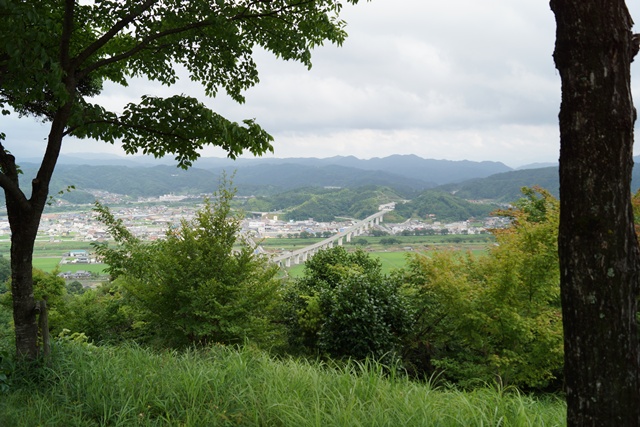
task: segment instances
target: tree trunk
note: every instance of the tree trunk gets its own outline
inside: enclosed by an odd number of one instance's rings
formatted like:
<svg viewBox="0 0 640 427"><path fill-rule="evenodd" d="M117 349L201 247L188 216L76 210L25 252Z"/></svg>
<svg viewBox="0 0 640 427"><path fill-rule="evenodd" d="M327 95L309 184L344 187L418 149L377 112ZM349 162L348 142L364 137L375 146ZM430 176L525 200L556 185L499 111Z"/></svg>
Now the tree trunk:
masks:
<svg viewBox="0 0 640 427"><path fill-rule="evenodd" d="M35 359L38 354L37 342L38 328L36 314L36 308L33 291L32 257L34 244L39 222L39 214L37 219L33 218L32 212L26 212L7 194L7 209L12 233L11 238L11 283L16 343L16 353L19 358Z"/></svg>
<svg viewBox="0 0 640 427"><path fill-rule="evenodd" d="M554 58L562 80L562 103L559 116L561 145L560 156L560 216L559 247L565 352L565 380L568 410L567 419L569 426L640 426L640 372L636 314L639 283L640 253L633 225L630 182L633 164L632 153L635 114L630 89L630 63L633 57L631 22L624 0L551 0L551 7L556 17L557 28Z"/></svg>
<svg viewBox="0 0 640 427"><path fill-rule="evenodd" d="M68 102L58 110L51 125L46 152L38 172L32 183L32 191L31 198L27 200L19 187L19 176L14 157L4 151L0 152L0 165L6 178L1 182L5 192L7 212L11 231L11 282L16 343L16 354L18 358L34 360L38 355L37 339L38 335L37 312L33 292L33 270L32 261L34 245L41 218L49 194L49 185L61 148L65 127L71 112L71 102Z"/></svg>

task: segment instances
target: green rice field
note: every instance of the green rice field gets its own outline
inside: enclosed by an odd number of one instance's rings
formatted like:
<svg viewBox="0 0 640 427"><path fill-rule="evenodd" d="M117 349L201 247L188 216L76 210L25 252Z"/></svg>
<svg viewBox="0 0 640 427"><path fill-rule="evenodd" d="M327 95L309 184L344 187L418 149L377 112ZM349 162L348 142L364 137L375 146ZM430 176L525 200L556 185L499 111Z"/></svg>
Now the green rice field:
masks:
<svg viewBox="0 0 640 427"><path fill-rule="evenodd" d="M426 253L437 250L469 251L476 255L484 254L493 240L490 235L479 235L475 236L393 236L400 242L393 245L384 245L380 243L381 237L363 236L367 240L367 245L344 244L348 250L359 247L371 255L380 259L383 273L387 274L395 269L402 268L406 262L407 256L416 253ZM34 267L52 273L56 268L61 272L82 270L103 275L107 266L103 264L60 264L64 253L75 250L86 250L91 253L93 249L91 243L71 239L52 242L51 240L36 240L33 263ZM304 239L270 238L259 243L269 252L285 250L293 251L321 241L323 239ZM9 258L10 243L7 236L0 237L0 255ZM298 277L302 275L304 268L304 264L295 265L288 269L287 275L291 277Z"/></svg>

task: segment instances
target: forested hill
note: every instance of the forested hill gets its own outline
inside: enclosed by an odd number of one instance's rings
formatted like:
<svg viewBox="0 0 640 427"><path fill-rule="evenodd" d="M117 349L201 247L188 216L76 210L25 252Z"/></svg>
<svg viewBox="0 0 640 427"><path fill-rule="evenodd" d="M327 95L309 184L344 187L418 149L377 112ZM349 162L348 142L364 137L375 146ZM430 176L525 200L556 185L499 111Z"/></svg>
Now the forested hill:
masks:
<svg viewBox="0 0 640 427"><path fill-rule="evenodd" d="M277 211L289 220L305 220L309 218L325 222L332 221L339 217L346 217L362 219L378 211L379 205L396 202L396 209L386 217L388 221L397 222L412 218L427 219L434 215L438 221L458 221L476 217L485 217L497 209L497 205L489 203L483 204L469 202L453 195L429 189L411 200L406 200L390 188L369 186L355 189L344 188L340 189L305 188L293 190L269 197L256 197L245 200L243 208L247 211Z"/></svg>
<svg viewBox="0 0 640 427"><path fill-rule="evenodd" d="M243 207L246 211L275 211L282 212L285 218L291 220L305 220L309 218L325 222L332 221L339 217L345 217L362 219L378 211L379 205L394 202L401 202L404 198L388 187L368 186L355 189L345 188L319 188L315 187L296 189L268 197L256 197L247 199Z"/></svg>
<svg viewBox="0 0 640 427"><path fill-rule="evenodd" d="M461 183L449 184L437 187L437 190L453 194L461 198L469 200L492 200L500 202L512 202L522 196L520 188L537 186L541 187L551 192L554 196L558 197L559 187L558 166L544 168L513 171L492 175L488 177L466 181Z"/></svg>
<svg viewBox="0 0 640 427"><path fill-rule="evenodd" d="M452 161L423 159L416 156L392 156L381 159L360 160L353 157L337 157L326 159L240 159L236 162L226 159L200 159L195 166L186 171L167 164L157 164L153 166L133 166L133 160L108 157L104 159L85 159L86 164L82 164L82 159L62 158L57 168L50 188L53 194L73 184L78 190L95 189L129 195L133 197L158 196L163 194L210 193L216 188L219 176L224 170L229 174L235 173L234 180L240 195L271 195L297 188L310 187L331 187L354 188L371 185L393 188L406 196L413 195L437 185L460 181L471 178L479 178L511 169L501 163L489 162ZM21 166L24 173L22 181L27 192L30 180L36 173L36 164L24 162ZM117 163L121 161L128 165L103 163Z"/></svg>
<svg viewBox="0 0 640 427"><path fill-rule="evenodd" d="M559 197L559 185L558 166L512 171L492 175L488 177L471 180L460 183L446 184L435 189L454 194L461 198L469 200L491 200L499 202L512 202L521 196L520 188L538 186L551 192L555 197ZM631 186L633 194L640 189L640 168L634 167ZM640 158L634 158L637 163Z"/></svg>
<svg viewBox="0 0 640 427"><path fill-rule="evenodd" d="M71 185L79 191L90 189L102 190L134 197L152 197L167 194L211 194L217 187L220 176L224 172L233 177L234 184L238 189L239 195L272 195L298 188L313 187L328 187L355 188L372 185L394 188L406 196L434 186L434 184L382 171L368 171L335 165L321 166L307 166L295 164L273 165L260 165L253 167L234 169L218 169L208 170L195 167L185 171L172 166L162 165L150 167L67 165L63 164L57 167L51 186L52 194ZM35 175L35 165L26 164L22 168L26 177ZM28 180L23 179L22 185L27 190Z"/></svg>
<svg viewBox="0 0 640 427"><path fill-rule="evenodd" d="M331 187L356 189L367 186L388 188L404 199L413 199L426 190L433 189L468 200L490 200L498 202L510 202L519 199L521 187L541 186L558 197L558 180L557 167L551 167L502 172L436 187L436 183L409 177L418 174L416 168L427 160L409 156L392 156L386 159L372 159L364 162L354 158L332 158L335 162L344 164L321 164L331 159L287 159L293 163L278 163L273 159L264 159L265 163L259 163L255 160L239 162L239 168L221 167L222 163L231 163L226 159L217 159L218 163L209 169L194 167L186 171L169 165L141 166L61 164L57 167L51 186L51 195L72 185L77 189L61 197L74 203L91 203L95 198L84 190L93 189L128 195L134 198L159 196L165 194L211 194L217 187L219 178L224 169L229 175L235 172L234 181L239 191L239 195L272 196L302 188L320 188ZM444 162L437 165L450 165L452 178L471 173L473 168L481 169L475 173L485 174L487 165L471 162ZM35 175L35 164L21 164L24 173L21 179L23 187L28 191L31 178ZM357 168L347 164L371 166L381 162L398 173ZM639 170L635 168L632 188L635 193L640 185ZM303 216L306 209L302 209L299 216ZM5 194L0 194L1 203Z"/></svg>

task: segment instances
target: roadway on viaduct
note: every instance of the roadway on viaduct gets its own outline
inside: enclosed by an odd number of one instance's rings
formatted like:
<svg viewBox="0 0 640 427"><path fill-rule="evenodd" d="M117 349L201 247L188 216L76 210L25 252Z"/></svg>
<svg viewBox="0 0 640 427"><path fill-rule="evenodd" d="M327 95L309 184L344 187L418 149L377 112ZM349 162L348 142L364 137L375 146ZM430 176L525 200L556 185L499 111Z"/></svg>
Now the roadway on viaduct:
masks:
<svg viewBox="0 0 640 427"><path fill-rule="evenodd" d="M299 264L305 262L316 253L321 250L331 248L336 244L340 247L346 239L347 243L351 241L352 237L364 234L370 228L381 223L383 216L393 209L383 209L359 222L353 225L331 237L306 247L274 257L271 260L284 267L289 267L293 264Z"/></svg>

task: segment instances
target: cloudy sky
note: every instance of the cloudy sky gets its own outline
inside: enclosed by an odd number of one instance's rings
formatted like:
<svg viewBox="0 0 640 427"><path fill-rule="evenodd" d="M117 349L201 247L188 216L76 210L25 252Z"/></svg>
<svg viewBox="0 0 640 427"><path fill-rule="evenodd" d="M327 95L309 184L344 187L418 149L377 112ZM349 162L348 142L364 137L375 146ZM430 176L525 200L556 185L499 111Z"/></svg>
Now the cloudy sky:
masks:
<svg viewBox="0 0 640 427"><path fill-rule="evenodd" d="M394 154L414 154L426 158L481 161L486 160L501 161L513 167L536 162L553 162L557 160L559 147L557 121L560 98L560 79L552 61L555 27L554 18L546 0L375 0L344 8L342 16L348 23L349 38L341 48L330 45L315 50L311 71L299 64L279 61L262 52L257 54L261 83L246 93L247 103L239 106L223 96L207 100L200 89L187 81L169 90L140 81L128 88L107 87L101 101L109 106L121 105L143 94L168 95L179 92L195 95L216 111L233 120L254 118L275 137L275 157L328 157L338 155L353 155L360 158L382 157ZM7 135L7 147L15 154L33 156L40 148L47 129L27 119L2 118L2 127ZM122 153L118 147L96 142L66 140L63 153L92 152ZM640 6L630 1L631 14L640 22ZM202 155L224 157L224 152L207 148ZM634 82L636 98L640 97L640 86ZM640 72L636 60L634 74Z"/></svg>

